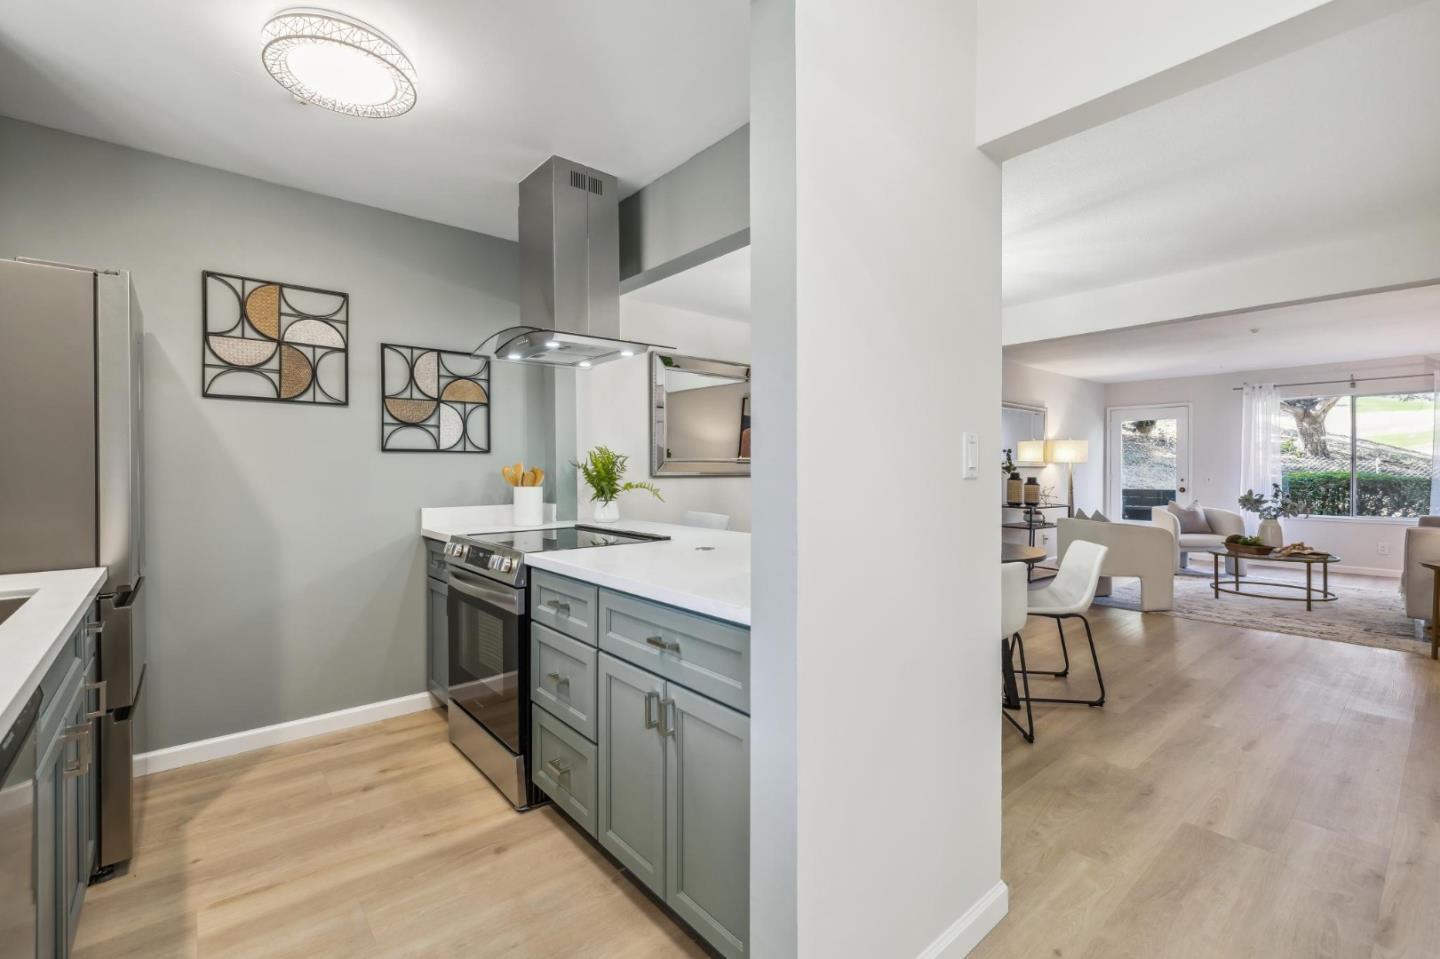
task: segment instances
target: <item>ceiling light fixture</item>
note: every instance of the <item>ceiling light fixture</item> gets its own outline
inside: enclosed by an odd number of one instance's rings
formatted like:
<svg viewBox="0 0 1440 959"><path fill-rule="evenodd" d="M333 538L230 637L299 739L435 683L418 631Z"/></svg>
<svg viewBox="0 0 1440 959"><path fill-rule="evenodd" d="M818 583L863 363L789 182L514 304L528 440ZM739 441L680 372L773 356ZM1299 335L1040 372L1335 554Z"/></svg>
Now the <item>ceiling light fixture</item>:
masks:
<svg viewBox="0 0 1440 959"><path fill-rule="evenodd" d="M416 103L415 70L409 59L387 36L365 23L333 12L309 8L289 8L272 17L262 28L262 63L273 78L299 100L350 116L380 118L399 116L411 110Z"/></svg>

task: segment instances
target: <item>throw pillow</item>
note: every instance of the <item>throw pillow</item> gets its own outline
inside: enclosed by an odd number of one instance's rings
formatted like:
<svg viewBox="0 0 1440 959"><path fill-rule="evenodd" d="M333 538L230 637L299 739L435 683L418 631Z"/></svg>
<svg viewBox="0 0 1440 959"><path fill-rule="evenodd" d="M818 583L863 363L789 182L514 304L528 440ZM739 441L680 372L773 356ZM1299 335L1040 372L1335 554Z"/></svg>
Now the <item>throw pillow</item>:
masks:
<svg viewBox="0 0 1440 959"><path fill-rule="evenodd" d="M1103 513L1098 510L1091 514L1090 518L1092 521L1106 523L1112 522Z"/></svg>
<svg viewBox="0 0 1440 959"><path fill-rule="evenodd" d="M1086 514L1083 509L1077 509L1073 518L1080 520L1085 520L1089 518Z"/></svg>
<svg viewBox="0 0 1440 959"><path fill-rule="evenodd" d="M1176 516L1179 522L1181 534L1209 534L1213 532L1203 510L1198 504L1194 504L1190 507L1182 507L1173 500L1165 507Z"/></svg>

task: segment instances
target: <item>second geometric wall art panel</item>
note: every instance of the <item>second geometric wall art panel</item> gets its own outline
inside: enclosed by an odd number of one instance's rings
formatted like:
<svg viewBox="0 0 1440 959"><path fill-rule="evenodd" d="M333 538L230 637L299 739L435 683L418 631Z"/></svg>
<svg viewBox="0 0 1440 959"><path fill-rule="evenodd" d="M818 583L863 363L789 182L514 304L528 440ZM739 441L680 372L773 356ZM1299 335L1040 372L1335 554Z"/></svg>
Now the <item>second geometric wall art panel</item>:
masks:
<svg viewBox="0 0 1440 959"><path fill-rule="evenodd" d="M466 353L395 344L381 344L381 450L391 452L429 452L490 453L490 359Z"/></svg>
<svg viewBox="0 0 1440 959"><path fill-rule="evenodd" d="M301 404L348 406L348 296L343 293L208 271L202 273L202 393L203 397L275 401Z"/></svg>

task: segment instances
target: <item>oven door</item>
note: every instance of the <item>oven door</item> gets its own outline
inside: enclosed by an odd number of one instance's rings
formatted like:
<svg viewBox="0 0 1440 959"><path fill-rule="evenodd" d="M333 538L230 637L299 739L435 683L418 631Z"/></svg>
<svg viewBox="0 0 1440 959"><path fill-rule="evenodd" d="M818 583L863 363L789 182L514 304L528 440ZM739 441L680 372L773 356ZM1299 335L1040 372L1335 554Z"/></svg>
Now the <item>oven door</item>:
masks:
<svg viewBox="0 0 1440 959"><path fill-rule="evenodd" d="M520 755L524 748L522 723L527 690L522 658L526 651L525 590L505 586L452 566L448 571L449 693L453 709L458 706L515 754Z"/></svg>

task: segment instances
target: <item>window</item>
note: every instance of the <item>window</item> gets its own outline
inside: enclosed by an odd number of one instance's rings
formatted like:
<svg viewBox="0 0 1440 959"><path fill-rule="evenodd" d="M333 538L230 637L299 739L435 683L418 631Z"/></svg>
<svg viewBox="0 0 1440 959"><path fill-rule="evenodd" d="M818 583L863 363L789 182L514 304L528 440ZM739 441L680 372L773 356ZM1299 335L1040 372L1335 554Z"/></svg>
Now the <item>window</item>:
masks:
<svg viewBox="0 0 1440 959"><path fill-rule="evenodd" d="M1284 489L1300 500L1304 511L1315 516L1412 517L1429 514L1435 417L1433 392L1350 396L1321 396L1290 398L1282 401L1281 462Z"/></svg>

